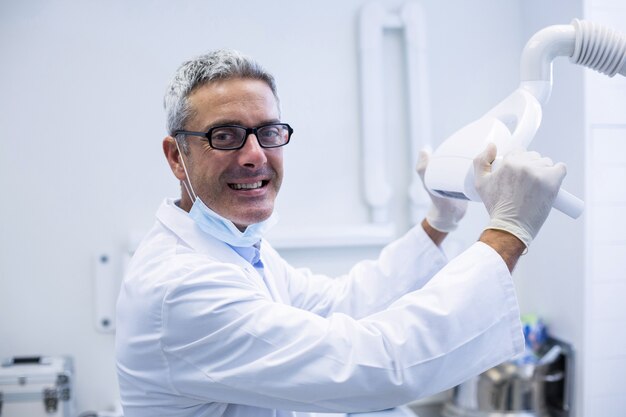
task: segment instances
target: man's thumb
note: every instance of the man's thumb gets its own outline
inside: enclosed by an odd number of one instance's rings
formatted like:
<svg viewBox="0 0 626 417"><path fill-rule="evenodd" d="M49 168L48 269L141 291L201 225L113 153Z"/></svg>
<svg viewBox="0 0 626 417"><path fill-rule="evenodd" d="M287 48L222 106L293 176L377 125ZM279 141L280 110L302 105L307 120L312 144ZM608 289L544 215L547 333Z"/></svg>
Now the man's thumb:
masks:
<svg viewBox="0 0 626 417"><path fill-rule="evenodd" d="M416 171L418 174L422 179L423 181L424 177L425 171L428 165L430 157L430 153L428 149L424 149L420 150L418 154L418 160L416 166Z"/></svg>
<svg viewBox="0 0 626 417"><path fill-rule="evenodd" d="M483 177L491 172L492 168L492 164L496 157L497 153L497 149L494 143L489 143L485 149L474 159L474 173L476 178Z"/></svg>

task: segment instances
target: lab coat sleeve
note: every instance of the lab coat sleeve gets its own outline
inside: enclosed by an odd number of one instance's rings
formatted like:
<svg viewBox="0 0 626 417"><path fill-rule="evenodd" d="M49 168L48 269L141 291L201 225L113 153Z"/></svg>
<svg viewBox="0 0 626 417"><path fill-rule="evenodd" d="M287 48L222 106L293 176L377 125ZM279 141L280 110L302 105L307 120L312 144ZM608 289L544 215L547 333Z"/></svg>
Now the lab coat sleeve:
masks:
<svg viewBox="0 0 626 417"><path fill-rule="evenodd" d="M325 317L333 313L343 313L356 318L361 318L384 309L401 296L422 287L430 278L444 266L447 260L443 252L435 245L419 224L399 239L386 246L381 252L378 259L359 262L346 275L335 278L313 274L307 269L296 269L283 262L285 285L288 289L291 304L295 306Z"/></svg>
<svg viewBox="0 0 626 417"><path fill-rule="evenodd" d="M162 351L169 364L170 385L180 395L200 401L231 403L294 411L341 412L371 411L396 406L449 388L509 358L523 349L519 312L510 275L501 257L487 245L477 243L452 261L419 290L403 296L384 310L358 320L339 312L326 318L304 310L272 301L246 276L236 268L221 264L201 268L191 265L187 273L166 295L162 308L163 320Z"/></svg>

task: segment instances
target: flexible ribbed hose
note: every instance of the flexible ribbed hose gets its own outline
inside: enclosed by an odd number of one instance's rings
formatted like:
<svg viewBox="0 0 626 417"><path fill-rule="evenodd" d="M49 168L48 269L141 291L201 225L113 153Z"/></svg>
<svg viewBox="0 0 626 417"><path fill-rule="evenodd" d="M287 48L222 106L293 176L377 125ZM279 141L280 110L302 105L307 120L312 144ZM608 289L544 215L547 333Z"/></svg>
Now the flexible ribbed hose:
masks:
<svg viewBox="0 0 626 417"><path fill-rule="evenodd" d="M575 27L576 35L574 53L571 57L572 62L585 66L612 77L618 73L626 76L626 35L614 30L592 22L582 20L574 19L571 24Z"/></svg>

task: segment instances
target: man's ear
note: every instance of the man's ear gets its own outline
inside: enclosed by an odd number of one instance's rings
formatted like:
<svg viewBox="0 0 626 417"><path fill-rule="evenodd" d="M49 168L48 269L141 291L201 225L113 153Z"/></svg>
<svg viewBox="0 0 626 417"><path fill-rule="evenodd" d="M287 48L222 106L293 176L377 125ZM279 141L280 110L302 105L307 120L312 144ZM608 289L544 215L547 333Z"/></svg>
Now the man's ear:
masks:
<svg viewBox="0 0 626 417"><path fill-rule="evenodd" d="M169 165L176 178L182 181L186 179L185 171L181 159L182 157L178 146L177 146L175 138L171 136L166 136L163 141L163 149L164 153Z"/></svg>

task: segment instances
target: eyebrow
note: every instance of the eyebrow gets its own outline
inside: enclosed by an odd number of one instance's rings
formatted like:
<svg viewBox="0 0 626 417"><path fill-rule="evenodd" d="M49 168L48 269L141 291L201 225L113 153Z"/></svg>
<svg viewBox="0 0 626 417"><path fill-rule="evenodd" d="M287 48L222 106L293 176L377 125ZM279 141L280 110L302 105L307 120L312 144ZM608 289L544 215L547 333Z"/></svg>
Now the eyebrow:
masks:
<svg viewBox="0 0 626 417"><path fill-rule="evenodd" d="M234 125L239 126L246 127L240 120L232 119L221 119L205 127L203 131L208 132L209 129L220 126L229 125ZM280 123L280 119L272 118L274 119L268 119L264 120L260 123L253 127L274 123Z"/></svg>

